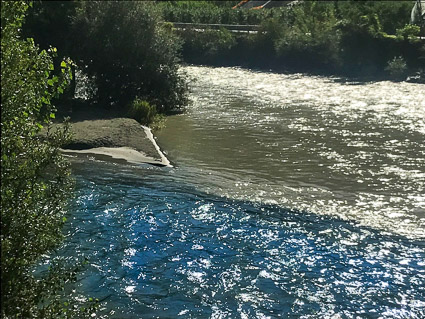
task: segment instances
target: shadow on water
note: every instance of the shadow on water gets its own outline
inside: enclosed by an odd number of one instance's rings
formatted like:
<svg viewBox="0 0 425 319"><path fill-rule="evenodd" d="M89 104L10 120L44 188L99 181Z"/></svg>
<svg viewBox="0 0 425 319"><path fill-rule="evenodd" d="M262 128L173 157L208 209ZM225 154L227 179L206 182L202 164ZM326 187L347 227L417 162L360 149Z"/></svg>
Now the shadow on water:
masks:
<svg viewBox="0 0 425 319"><path fill-rule="evenodd" d="M89 265L79 276L78 282L68 288L67 292L77 298L80 294L97 297L102 300L101 317L124 318L317 318L329 318L337 314L341 318L363 317L372 318L423 318L425 306L425 243L396 235L390 235L349 221L298 211L291 211L279 206L234 200L207 194L180 180L177 169L137 168L112 164L88 163L73 166L77 182L77 191L66 230L68 237L58 254L72 258L88 257Z"/></svg>

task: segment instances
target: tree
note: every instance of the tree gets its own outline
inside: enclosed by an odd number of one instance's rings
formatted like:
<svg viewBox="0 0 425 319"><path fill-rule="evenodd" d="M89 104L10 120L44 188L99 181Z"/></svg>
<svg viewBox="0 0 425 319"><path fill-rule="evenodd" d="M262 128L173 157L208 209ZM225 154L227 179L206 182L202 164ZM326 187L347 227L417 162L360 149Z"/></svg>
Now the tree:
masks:
<svg viewBox="0 0 425 319"><path fill-rule="evenodd" d="M95 77L100 99L104 104L115 103L121 107L129 103L137 97L145 99L157 106L158 111L166 111L183 106L186 102L186 88L184 80L178 72L178 52L180 48L180 43L171 30L163 24L161 13L155 5L149 2L137 1L92 1L90 2L81 2L73 23L73 32L80 35L77 39L77 45L74 45L73 57L88 75Z"/></svg>
<svg viewBox="0 0 425 319"><path fill-rule="evenodd" d="M169 26L164 23L161 12L156 4L151 2L137 1L39 1L34 4L25 27L26 34L33 37L42 44L52 44L58 47L63 55L70 56L79 69L94 79L97 90L96 102L105 107L114 105L123 110L122 114L126 113L125 107L138 97L157 107L159 113L179 108L187 103L185 78L179 73L179 54L181 42Z"/></svg>
<svg viewBox="0 0 425 319"><path fill-rule="evenodd" d="M69 166L60 154L59 147L67 140L68 130L52 132L48 131L46 139L41 139L38 134L43 126L49 126L55 110L51 102L53 98L62 93L70 79L69 63L62 61L59 74L55 76L52 57L57 49L39 50L32 39L22 39L20 32L28 4L22 1L1 1L1 191L1 318L51 318L64 317L56 293L69 273L63 276L53 268L46 275L36 279L31 271L43 254L48 253L59 244L62 238L61 228L64 221L64 208L72 187Z"/></svg>
<svg viewBox="0 0 425 319"><path fill-rule="evenodd" d="M283 60L290 61L294 64L301 63L298 67L302 67L310 69L320 67L324 69L331 70L337 68L340 63L338 54L339 50L340 34L336 27L337 21L335 14L335 9L333 3L312 1L304 2L288 10L287 15L287 20L284 22L280 33L276 32L275 47L277 54L283 58Z"/></svg>

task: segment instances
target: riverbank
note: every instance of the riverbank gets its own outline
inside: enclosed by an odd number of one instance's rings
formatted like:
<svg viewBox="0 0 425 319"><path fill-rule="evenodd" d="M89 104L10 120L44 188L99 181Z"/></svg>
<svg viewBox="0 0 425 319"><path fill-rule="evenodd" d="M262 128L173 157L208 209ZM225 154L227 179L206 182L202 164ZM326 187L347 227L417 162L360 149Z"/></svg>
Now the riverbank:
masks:
<svg viewBox="0 0 425 319"><path fill-rule="evenodd" d="M182 39L182 60L189 64L216 66L236 66L287 73L300 73L329 76L347 77L352 79L369 78L380 80L402 81L408 79L413 82L423 83L425 66L424 45L420 26L409 24L412 4L402 2L357 4L333 2L305 1L293 6L260 10L237 10L209 5L201 8L209 11L210 15L200 14L198 5L186 4L179 5L175 3L164 3L162 6L166 20L172 23L187 23L183 27L170 24L170 28ZM240 32L236 29L248 26L255 26L254 32ZM232 28L225 24L232 24Z"/></svg>
<svg viewBox="0 0 425 319"><path fill-rule="evenodd" d="M279 73L300 73L327 76L335 76L353 79L377 80L408 81L419 83L424 83L425 79L424 71L425 67L423 53L425 42L421 41L411 41L390 37L374 37L364 34L358 35L344 34L339 36L329 43L315 43L299 47L295 44L277 48L276 39L271 36L271 30L256 34L233 34L225 30L210 30L198 33L195 29L175 30L183 40L183 61L188 64L222 67L241 67Z"/></svg>
<svg viewBox="0 0 425 319"><path fill-rule="evenodd" d="M111 111L107 111L86 105L85 107L76 107L60 112L58 118L63 118L69 116L71 127L72 139L61 148L63 152L69 154L88 154L104 156L125 161L136 164L149 164L161 166L171 166L171 164L162 152L156 142L150 128L139 124L136 120L128 118L123 118ZM59 121L53 125L52 129L60 128L63 124Z"/></svg>

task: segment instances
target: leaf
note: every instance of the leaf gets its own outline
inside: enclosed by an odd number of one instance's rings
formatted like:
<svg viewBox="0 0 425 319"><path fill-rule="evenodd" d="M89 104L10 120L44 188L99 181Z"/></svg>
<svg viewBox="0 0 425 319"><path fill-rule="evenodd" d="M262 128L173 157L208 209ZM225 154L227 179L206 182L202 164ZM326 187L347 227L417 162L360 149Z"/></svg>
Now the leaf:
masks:
<svg viewBox="0 0 425 319"><path fill-rule="evenodd" d="M55 113L50 113L50 118L55 119Z"/></svg>
<svg viewBox="0 0 425 319"><path fill-rule="evenodd" d="M64 61L61 62L61 67L66 68L67 67L67 63Z"/></svg>
<svg viewBox="0 0 425 319"><path fill-rule="evenodd" d="M43 96L44 97L41 97L42 104L43 103L49 105L50 105L50 99ZM48 93L49 92L45 92L46 96Z"/></svg>

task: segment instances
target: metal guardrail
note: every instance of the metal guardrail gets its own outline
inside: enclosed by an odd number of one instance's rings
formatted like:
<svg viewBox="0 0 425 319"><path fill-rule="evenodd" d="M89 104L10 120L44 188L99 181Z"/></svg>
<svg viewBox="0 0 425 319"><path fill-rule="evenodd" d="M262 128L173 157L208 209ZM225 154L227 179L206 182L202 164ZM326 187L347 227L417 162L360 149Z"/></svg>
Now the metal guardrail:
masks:
<svg viewBox="0 0 425 319"><path fill-rule="evenodd" d="M214 24L192 23L171 22L175 28L180 29L192 28L195 29L217 29L224 28L230 31L238 32L242 31L249 32L256 32L260 29L260 25L242 25L220 24Z"/></svg>
<svg viewBox="0 0 425 319"><path fill-rule="evenodd" d="M173 24L174 28L183 30L187 29L191 29L202 32L206 30L211 29L217 30L221 28L224 28L232 32L238 33L241 32L251 33L249 32L257 33L260 29L260 25L243 25L221 24L216 24L194 23L172 22L165 22ZM424 43L425 37L417 37Z"/></svg>

